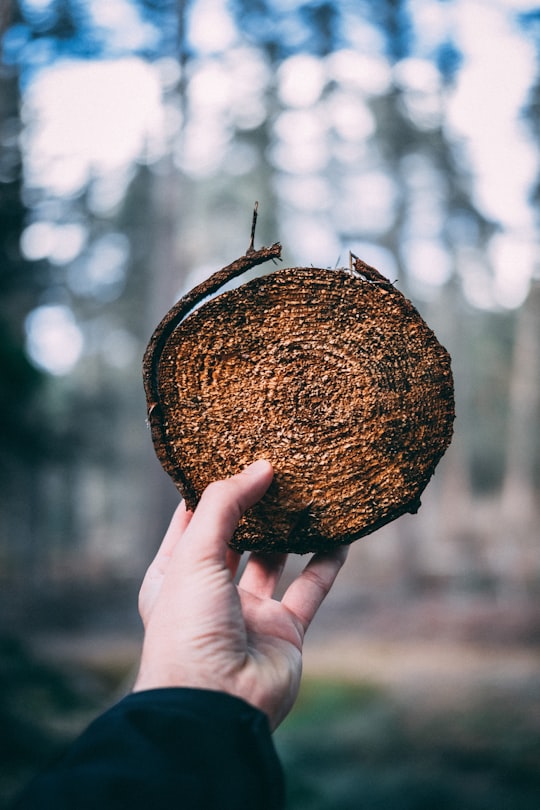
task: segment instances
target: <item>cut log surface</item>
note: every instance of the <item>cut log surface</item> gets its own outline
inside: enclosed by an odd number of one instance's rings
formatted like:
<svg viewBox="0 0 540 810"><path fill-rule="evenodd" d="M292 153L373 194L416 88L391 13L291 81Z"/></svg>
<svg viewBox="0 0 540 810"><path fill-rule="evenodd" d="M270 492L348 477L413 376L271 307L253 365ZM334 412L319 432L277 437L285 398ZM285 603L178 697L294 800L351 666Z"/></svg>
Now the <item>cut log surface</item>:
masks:
<svg viewBox="0 0 540 810"><path fill-rule="evenodd" d="M232 475L257 458L268 458L276 472L267 495L244 516L230 544L238 550L305 552L325 550L354 541L407 512L417 512L420 497L451 440L454 415L454 398L450 358L412 304L379 272L356 259L353 269L288 268L253 280L193 308L200 295L194 291L174 307L155 332L145 355L144 373L150 423L156 453L192 510L210 481Z"/></svg>

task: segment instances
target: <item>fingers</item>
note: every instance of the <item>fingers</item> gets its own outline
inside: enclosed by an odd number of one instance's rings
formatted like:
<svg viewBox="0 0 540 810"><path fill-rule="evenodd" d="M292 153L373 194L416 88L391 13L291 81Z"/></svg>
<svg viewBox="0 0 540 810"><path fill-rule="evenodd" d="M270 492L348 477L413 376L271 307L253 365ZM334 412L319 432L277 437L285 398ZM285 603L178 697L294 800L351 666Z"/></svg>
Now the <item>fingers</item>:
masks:
<svg viewBox="0 0 540 810"><path fill-rule="evenodd" d="M232 579L234 579L237 573L240 564L241 558L241 553L227 546L226 553L225 563L231 574Z"/></svg>
<svg viewBox="0 0 540 810"><path fill-rule="evenodd" d="M209 556L225 562L227 549L226 543L230 540L243 513L263 496L272 481L273 471L269 462L261 459L252 464L240 473L227 479L210 484L204 492L185 533L181 549L199 559L204 559Z"/></svg>
<svg viewBox="0 0 540 810"><path fill-rule="evenodd" d="M348 546L342 546L332 552L323 554L315 554L300 575L288 588L281 601L283 606L293 613L299 621L305 634L316 613L333 584L347 556Z"/></svg>
<svg viewBox="0 0 540 810"><path fill-rule="evenodd" d="M252 552L248 561L246 567L239 583L243 590L247 591L260 598L272 597L281 577L287 558L287 554L283 553L266 553Z"/></svg>
<svg viewBox="0 0 540 810"><path fill-rule="evenodd" d="M151 610L159 592L174 550L190 522L193 513L187 510L183 500L176 509L156 555L147 570L142 583L139 595L139 611L144 620Z"/></svg>
<svg viewBox="0 0 540 810"><path fill-rule="evenodd" d="M193 513L187 509L184 500L178 506L173 514L168 528L156 555L149 568L160 569L167 565L173 550L189 524L192 517Z"/></svg>
<svg viewBox="0 0 540 810"><path fill-rule="evenodd" d="M260 598L272 598L286 562L287 555L280 553L272 553L266 554L253 552L250 556L240 580L239 584L242 589Z"/></svg>

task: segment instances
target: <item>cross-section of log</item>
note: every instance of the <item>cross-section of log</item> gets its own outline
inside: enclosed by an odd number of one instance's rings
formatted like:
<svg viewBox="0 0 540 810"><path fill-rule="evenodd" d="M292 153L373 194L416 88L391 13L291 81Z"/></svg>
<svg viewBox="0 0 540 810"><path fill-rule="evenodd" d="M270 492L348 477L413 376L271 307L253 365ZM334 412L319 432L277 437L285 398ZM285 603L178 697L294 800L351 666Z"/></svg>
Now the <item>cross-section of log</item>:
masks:
<svg viewBox="0 0 540 810"><path fill-rule="evenodd" d="M186 295L164 318L151 339L143 362L149 421L156 453L192 510L209 482L235 473L259 457L271 461L276 475L267 495L244 516L230 544L236 549L274 550L303 553L350 543L405 513L418 511L421 495L451 440L454 416L453 383L449 356L413 305L379 272L352 256L350 269L290 268L253 279L194 308L206 296L246 269L280 255L280 245L250 252Z"/></svg>

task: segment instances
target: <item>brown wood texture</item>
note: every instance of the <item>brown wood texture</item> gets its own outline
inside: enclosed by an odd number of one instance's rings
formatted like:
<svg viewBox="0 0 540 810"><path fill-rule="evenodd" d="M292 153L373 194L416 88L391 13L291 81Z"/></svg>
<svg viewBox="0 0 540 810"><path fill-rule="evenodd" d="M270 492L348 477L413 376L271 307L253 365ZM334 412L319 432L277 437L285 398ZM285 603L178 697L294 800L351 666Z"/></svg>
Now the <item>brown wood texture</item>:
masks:
<svg viewBox="0 0 540 810"><path fill-rule="evenodd" d="M454 416L453 381L449 356L413 305L382 275L355 257L350 269L288 268L251 281L193 308L205 296L248 267L279 256L279 245L248 253L192 291L167 314L154 333L145 355L144 376L150 423L156 454L192 509L208 482L236 473L256 458L267 458L274 465L275 477L267 496L244 516L230 544L235 548L302 553L327 549L354 541L407 512L416 512L424 489L451 440Z"/></svg>

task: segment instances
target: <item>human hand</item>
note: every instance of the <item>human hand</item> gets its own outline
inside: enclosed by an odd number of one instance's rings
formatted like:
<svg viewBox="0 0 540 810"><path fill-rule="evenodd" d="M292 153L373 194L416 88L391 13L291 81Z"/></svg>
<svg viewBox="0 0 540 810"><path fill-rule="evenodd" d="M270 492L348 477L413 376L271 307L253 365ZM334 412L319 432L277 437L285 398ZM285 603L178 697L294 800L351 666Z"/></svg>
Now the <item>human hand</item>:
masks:
<svg viewBox="0 0 540 810"><path fill-rule="evenodd" d="M170 687L187 687L217 690L238 696L266 713L272 729L276 728L292 707L299 689L304 635L324 598L330 589L346 557L347 547L340 547L334 552L315 555L278 602L273 596L284 566L287 555L252 553L238 584L233 582L241 556L227 546L242 514L262 497L272 480L273 472L270 463L261 459L231 478L210 484L203 494L194 513L186 511L183 503L177 508L161 546L142 583L139 600L139 607L145 630L140 667L134 690Z"/></svg>

